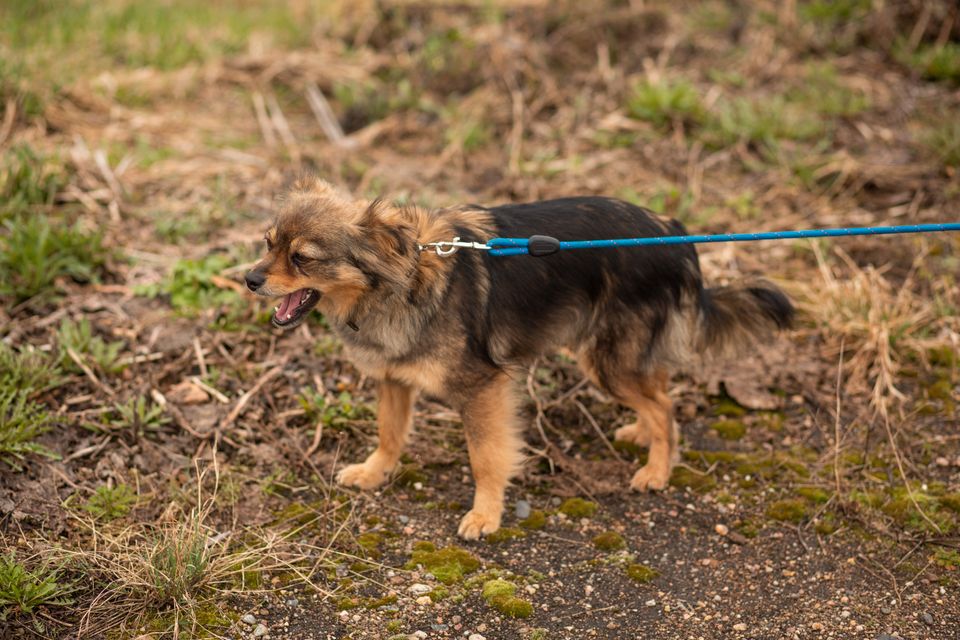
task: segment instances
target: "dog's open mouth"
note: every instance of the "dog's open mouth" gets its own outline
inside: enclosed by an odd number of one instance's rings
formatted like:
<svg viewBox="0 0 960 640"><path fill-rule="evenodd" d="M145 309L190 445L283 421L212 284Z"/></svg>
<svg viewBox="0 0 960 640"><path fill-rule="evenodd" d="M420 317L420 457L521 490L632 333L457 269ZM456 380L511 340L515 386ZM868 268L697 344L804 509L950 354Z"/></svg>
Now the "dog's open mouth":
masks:
<svg viewBox="0 0 960 640"><path fill-rule="evenodd" d="M304 288L284 296L279 306L276 307L272 322L275 326L282 328L291 328L297 326L320 299L320 293L313 289Z"/></svg>

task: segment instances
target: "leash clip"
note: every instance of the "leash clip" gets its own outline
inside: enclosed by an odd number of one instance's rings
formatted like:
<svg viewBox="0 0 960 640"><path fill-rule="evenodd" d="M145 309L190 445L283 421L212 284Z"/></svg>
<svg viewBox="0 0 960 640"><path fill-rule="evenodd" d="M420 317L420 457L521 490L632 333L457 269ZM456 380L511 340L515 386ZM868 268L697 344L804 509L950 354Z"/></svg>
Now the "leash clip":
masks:
<svg viewBox="0 0 960 640"><path fill-rule="evenodd" d="M438 256L443 257L447 257L455 253L461 248L467 248L481 250L488 250L492 248L486 244L482 243L461 241L460 237L454 237L452 241L440 241L423 244L418 244L418 250L423 251L423 250L433 248Z"/></svg>

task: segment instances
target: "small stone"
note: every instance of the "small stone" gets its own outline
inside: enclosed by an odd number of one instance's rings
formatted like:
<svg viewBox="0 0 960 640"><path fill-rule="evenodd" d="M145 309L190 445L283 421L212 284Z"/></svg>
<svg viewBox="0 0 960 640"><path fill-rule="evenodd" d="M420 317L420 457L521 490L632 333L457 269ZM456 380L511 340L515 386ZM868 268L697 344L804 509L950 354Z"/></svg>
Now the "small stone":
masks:
<svg viewBox="0 0 960 640"><path fill-rule="evenodd" d="M469 636L468 640L486 640L486 638L482 635L478 633L474 633Z"/></svg>
<svg viewBox="0 0 960 640"><path fill-rule="evenodd" d="M408 523L410 519L409 516L401 514L398 517L399 522L404 525Z"/></svg>
<svg viewBox="0 0 960 640"><path fill-rule="evenodd" d="M928 625L932 625L934 624L934 620L933 616L929 613L928 612L924 612L921 617L922 617L923 622Z"/></svg>
<svg viewBox="0 0 960 640"><path fill-rule="evenodd" d="M524 500L518 500L515 506L515 514L517 518L523 520L529 517L531 513L531 507L530 503Z"/></svg>
<svg viewBox="0 0 960 640"><path fill-rule="evenodd" d="M290 607L295 607L299 605L299 602L297 598L291 598L287 600L286 601L286 605Z"/></svg>
<svg viewBox="0 0 960 640"><path fill-rule="evenodd" d="M734 630L739 632L746 631L748 627L747 624L741 622L734 625L733 626L733 630Z"/></svg>
<svg viewBox="0 0 960 640"><path fill-rule="evenodd" d="M248 613L241 618L242 622L248 625L252 625L256 624L256 617L252 614Z"/></svg>
<svg viewBox="0 0 960 640"><path fill-rule="evenodd" d="M716 533L721 536L727 536L729 532L729 528L725 525L721 523L717 523L714 528Z"/></svg>
<svg viewBox="0 0 960 640"><path fill-rule="evenodd" d="M416 598L416 604L422 606L429 605L433 602L429 595L424 595Z"/></svg>
<svg viewBox="0 0 960 640"><path fill-rule="evenodd" d="M415 583L408 588L409 592L415 595L422 595L430 592L432 589L430 586L419 583Z"/></svg>
<svg viewBox="0 0 960 640"><path fill-rule="evenodd" d="M266 636L268 631L266 626L261 623L257 625L252 634L252 637L257 638L261 637Z"/></svg>
<svg viewBox="0 0 960 640"><path fill-rule="evenodd" d="M881 613L885 615L889 615L891 613L891 609L885 606L880 608Z"/></svg>
<svg viewBox="0 0 960 640"><path fill-rule="evenodd" d="M748 538L736 531L730 531L726 537L735 544L740 545L744 545L748 543Z"/></svg>
<svg viewBox="0 0 960 640"><path fill-rule="evenodd" d="M652 599L645 602L645 606L651 607L656 606L656 600Z"/></svg>
<svg viewBox="0 0 960 640"><path fill-rule="evenodd" d="M411 637L416 638L421 640L427 638L427 633L421 630L418 630L411 634Z"/></svg>
<svg viewBox="0 0 960 640"><path fill-rule="evenodd" d="M423 486L422 482L414 482L413 486L414 490L419 491L423 490Z"/></svg>
<svg viewBox="0 0 960 640"><path fill-rule="evenodd" d="M824 625L823 624L818 622L815 622L811 624L811 629L819 631L824 629Z"/></svg>

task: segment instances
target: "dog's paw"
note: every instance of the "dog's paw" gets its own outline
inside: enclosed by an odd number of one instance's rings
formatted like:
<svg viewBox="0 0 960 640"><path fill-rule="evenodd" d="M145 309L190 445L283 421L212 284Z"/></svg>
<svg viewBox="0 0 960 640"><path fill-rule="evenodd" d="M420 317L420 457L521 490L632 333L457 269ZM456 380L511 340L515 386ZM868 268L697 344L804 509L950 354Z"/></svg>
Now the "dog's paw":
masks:
<svg viewBox="0 0 960 640"><path fill-rule="evenodd" d="M650 443L650 438L649 429L639 421L619 428L614 432L614 440L617 441L633 443L641 447L648 447Z"/></svg>
<svg viewBox="0 0 960 640"><path fill-rule="evenodd" d="M655 490L660 490L665 488L669 482L670 472L669 467L653 467L649 463L637 471L633 477L630 484L631 488L638 491Z"/></svg>
<svg viewBox="0 0 960 640"><path fill-rule="evenodd" d="M337 475L336 479L339 484L347 486L352 486L367 490L376 488L384 483L387 478L387 472L380 469L373 468L364 463L350 465L342 469Z"/></svg>
<svg viewBox="0 0 960 640"><path fill-rule="evenodd" d="M457 533L463 538L469 540L476 540L482 535L486 535L495 532L500 528L501 516L499 512L495 514L485 513L474 509L467 513L462 519Z"/></svg>

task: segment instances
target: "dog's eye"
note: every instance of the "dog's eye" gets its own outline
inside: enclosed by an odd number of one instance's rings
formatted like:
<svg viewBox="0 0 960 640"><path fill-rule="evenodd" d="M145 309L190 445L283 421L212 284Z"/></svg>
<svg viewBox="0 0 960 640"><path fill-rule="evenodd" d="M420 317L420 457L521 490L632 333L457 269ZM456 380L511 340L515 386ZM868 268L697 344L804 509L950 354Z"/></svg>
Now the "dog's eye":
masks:
<svg viewBox="0 0 960 640"><path fill-rule="evenodd" d="M305 265L309 260L309 258L300 253L293 253L291 256L291 260L294 265L301 267Z"/></svg>
<svg viewBox="0 0 960 640"><path fill-rule="evenodd" d="M269 236L264 236L264 240L266 244L267 251L272 251L273 247L273 244L270 239Z"/></svg>

